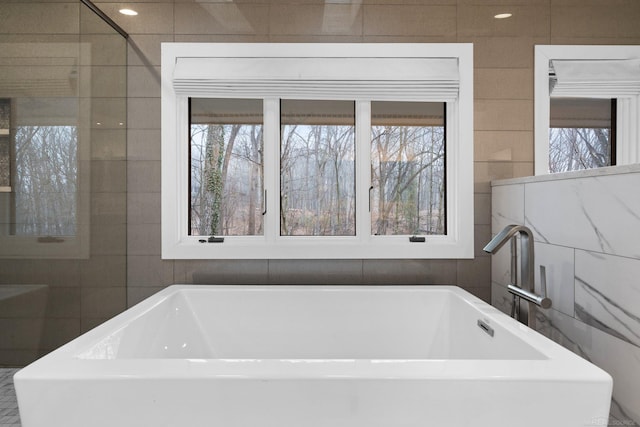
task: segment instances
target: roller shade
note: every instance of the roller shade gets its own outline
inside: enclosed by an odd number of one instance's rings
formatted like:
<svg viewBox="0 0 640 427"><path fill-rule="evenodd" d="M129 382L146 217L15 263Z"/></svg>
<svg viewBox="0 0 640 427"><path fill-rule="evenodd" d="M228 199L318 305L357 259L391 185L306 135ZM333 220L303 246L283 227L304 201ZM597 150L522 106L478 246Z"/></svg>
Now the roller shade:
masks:
<svg viewBox="0 0 640 427"><path fill-rule="evenodd" d="M587 98L551 98L550 107L550 127L555 128L612 128L611 104L611 100L603 98L599 99Z"/></svg>
<svg viewBox="0 0 640 427"><path fill-rule="evenodd" d="M179 95L209 97L265 97L351 100L364 99L377 99L382 100L402 98L429 101L449 101L457 98L459 86L458 58L259 58L177 58L173 78L174 91Z"/></svg>
<svg viewBox="0 0 640 427"><path fill-rule="evenodd" d="M555 97L578 97L607 98L626 97L640 94L640 59L624 59L622 60L551 60L551 66L553 75L551 82L551 94Z"/></svg>

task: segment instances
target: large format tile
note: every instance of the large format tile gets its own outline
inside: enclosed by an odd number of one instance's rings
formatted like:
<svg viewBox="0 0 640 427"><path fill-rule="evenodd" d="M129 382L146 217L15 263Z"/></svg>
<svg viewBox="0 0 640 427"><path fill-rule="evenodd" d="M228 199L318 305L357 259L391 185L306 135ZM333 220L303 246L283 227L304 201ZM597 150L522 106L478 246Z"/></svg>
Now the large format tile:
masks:
<svg viewBox="0 0 640 427"><path fill-rule="evenodd" d="M175 34L267 34L269 27L269 9L267 5L254 4L250 5L240 5L233 2L207 3L201 2L195 3L175 3Z"/></svg>
<svg viewBox="0 0 640 427"><path fill-rule="evenodd" d="M126 161L122 160L112 161L93 160L90 165L91 169L91 189L92 193L122 193L126 191Z"/></svg>
<svg viewBox="0 0 640 427"><path fill-rule="evenodd" d="M362 35L362 11L360 5L347 3L339 4L329 4L312 5L306 4L272 4L270 8L269 35L293 35L297 36L308 35L348 35L357 36ZM290 18L295 15L295 19Z"/></svg>
<svg viewBox="0 0 640 427"><path fill-rule="evenodd" d="M269 284L283 284L302 285L306 284L323 285L333 285L337 284L350 285L362 284L363 266L363 260L277 260L275 259L268 262L269 270Z"/></svg>
<svg viewBox="0 0 640 427"><path fill-rule="evenodd" d="M621 425L636 425L640 420L640 348L630 344L596 328L590 326L576 319L565 315L555 310L538 311L537 320L537 331L550 338L608 372L613 378L613 396L611 410L613 416L626 423ZM600 419L593 422L601 422Z"/></svg>
<svg viewBox="0 0 640 427"><path fill-rule="evenodd" d="M121 129L93 129L91 135L91 160L127 160L126 151L127 153L127 133L124 122Z"/></svg>
<svg viewBox="0 0 640 427"><path fill-rule="evenodd" d="M474 163L474 193L491 193L491 182L495 180L514 178L514 163L505 161L476 161Z"/></svg>
<svg viewBox="0 0 640 427"><path fill-rule="evenodd" d="M136 160L127 162L127 188L129 192L138 193L146 193L161 192L161 162L153 160L153 161Z"/></svg>
<svg viewBox="0 0 640 427"><path fill-rule="evenodd" d="M491 201L492 205L492 235L499 233L505 227L512 224L522 225L525 221L524 202L524 184L515 184L517 185L497 186L492 187L492 197Z"/></svg>
<svg viewBox="0 0 640 427"><path fill-rule="evenodd" d="M492 282L491 291L491 305L496 308L500 311L510 316L513 302L513 296L508 291L506 287L499 284L495 282Z"/></svg>
<svg viewBox="0 0 640 427"><path fill-rule="evenodd" d="M640 260L577 250L576 255L575 284L576 292L575 303L576 317L588 324L636 346L640 347L640 306L637 299L640 294Z"/></svg>
<svg viewBox="0 0 640 427"><path fill-rule="evenodd" d="M161 160L161 129L131 129L128 131L127 146L127 156L128 160L133 161L143 160L148 161L152 160L159 161Z"/></svg>
<svg viewBox="0 0 640 427"><path fill-rule="evenodd" d="M162 260L159 256L130 255L127 260L127 287L163 287L169 285L174 284L174 260Z"/></svg>
<svg viewBox="0 0 640 427"><path fill-rule="evenodd" d="M486 193L474 193L474 224L479 225L491 225L491 195Z"/></svg>
<svg viewBox="0 0 640 427"><path fill-rule="evenodd" d="M90 318L109 318L118 314L126 309L126 286L119 286L117 287L102 287L96 288L90 287L81 289L81 312L83 319Z"/></svg>
<svg viewBox="0 0 640 427"><path fill-rule="evenodd" d="M160 98L129 98L127 101L127 107L128 129L148 129L155 130L161 128L161 105Z"/></svg>
<svg viewBox="0 0 640 427"><path fill-rule="evenodd" d="M387 5L365 5L363 19L363 34L381 36L409 36L418 34L424 36L444 36L448 35L455 36L456 32L456 6L408 5Z"/></svg>
<svg viewBox="0 0 640 427"><path fill-rule="evenodd" d="M363 284L398 285L428 284L431 285L455 285L457 281L457 267L456 260L368 260L363 260Z"/></svg>
<svg viewBox="0 0 640 427"><path fill-rule="evenodd" d="M175 283L185 283L219 285L256 284L268 284L269 264L269 260L176 260L174 263L174 279Z"/></svg>
<svg viewBox="0 0 640 427"><path fill-rule="evenodd" d="M84 261L81 265L79 276L80 283L83 288L88 287L113 287L117 286L126 287L126 277L127 259L125 255L106 255L104 256L93 256L88 260Z"/></svg>
<svg viewBox="0 0 640 427"><path fill-rule="evenodd" d="M159 66L149 67L151 66L131 66L128 68L127 83L127 96L134 98L156 98L161 96L161 92L160 88L161 84L161 74Z"/></svg>
<svg viewBox="0 0 640 427"><path fill-rule="evenodd" d="M518 68L533 69L534 62L533 47L537 44L549 44L549 37L533 37L521 36L517 37L499 36L482 37L480 36L458 36L458 42L474 42L474 66L476 69L483 68ZM533 115L530 120L533 121Z"/></svg>
<svg viewBox="0 0 640 427"><path fill-rule="evenodd" d="M161 255L161 228L160 224L151 223L149 224L144 223L142 224L129 224L127 231L127 255Z"/></svg>
<svg viewBox="0 0 640 427"><path fill-rule="evenodd" d="M149 193L139 193L127 192L127 222L130 224L161 224L161 193L157 192Z"/></svg>
<svg viewBox="0 0 640 427"><path fill-rule="evenodd" d="M487 294L490 294L491 280L491 259L488 257L478 257L474 259L457 260L457 270L456 285L465 288L484 289L488 290Z"/></svg>
<svg viewBox="0 0 640 427"><path fill-rule="evenodd" d="M529 131L533 130L533 100L508 99L492 100L482 99L480 100L476 99L474 103L475 104L474 117L474 129L478 130L493 131L520 131L524 130Z"/></svg>
<svg viewBox="0 0 640 427"><path fill-rule="evenodd" d="M482 5L458 4L458 35L463 36L507 36L518 37L529 36L533 37L537 36L542 37L549 34L550 26L549 5L506 5L496 4L492 1ZM494 16L505 11L512 13L512 17L508 19L495 19Z"/></svg>
<svg viewBox="0 0 640 427"><path fill-rule="evenodd" d="M500 161L507 162L519 162L532 161L534 156L533 149L533 131L480 131L476 130L474 133L474 160L477 162L496 162Z"/></svg>
<svg viewBox="0 0 640 427"><path fill-rule="evenodd" d="M513 282L511 274L511 252L510 243L508 243L500 250L491 256L491 279L495 283L505 287ZM519 266L516 270L516 274L518 274L516 281L519 281Z"/></svg>
<svg viewBox="0 0 640 427"><path fill-rule="evenodd" d="M33 4L22 3L11 3L3 2L2 7L2 13L0 13L0 33L17 34L23 33L40 34L78 34L79 30L79 2L57 3L45 3L39 4L35 8Z"/></svg>
<svg viewBox="0 0 640 427"><path fill-rule="evenodd" d="M125 3L110 3L97 1L95 4L129 34L165 34L173 32L174 28L174 9L173 4L157 2L144 4L142 3L135 4L134 9L139 12L139 16L128 16L118 13L118 10L123 7L131 7ZM113 28L109 31L113 34ZM141 20L139 17L145 17Z"/></svg>
<svg viewBox="0 0 640 427"><path fill-rule="evenodd" d="M174 38L173 34L136 34L129 37L127 45L127 64L130 66L139 66L152 67L161 65L161 43L166 42L173 42Z"/></svg>
<svg viewBox="0 0 640 427"><path fill-rule="evenodd" d="M475 80L474 85L474 99L520 99L529 100L533 99L533 70L521 68L477 68L474 73Z"/></svg>
<svg viewBox="0 0 640 427"><path fill-rule="evenodd" d="M536 239L540 241L587 250L631 257L640 258L640 197L633 197L640 187L640 173L626 174L530 183L526 184L525 201L527 215L526 222L536 233Z"/></svg>
<svg viewBox="0 0 640 427"><path fill-rule="evenodd" d="M547 295L552 301L553 308L569 316L574 316L574 249L565 247L546 244L539 242L535 242L535 272L536 292L541 295L541 278L540 265L545 266L546 272Z"/></svg>
<svg viewBox="0 0 640 427"><path fill-rule="evenodd" d="M640 28L637 24L637 19L640 14L640 3L631 1L613 6L609 2L587 5L581 3L578 7L574 5L552 5L551 10L553 18L551 22L550 34L554 37L566 36L579 37L597 37L601 38L616 37L640 37Z"/></svg>

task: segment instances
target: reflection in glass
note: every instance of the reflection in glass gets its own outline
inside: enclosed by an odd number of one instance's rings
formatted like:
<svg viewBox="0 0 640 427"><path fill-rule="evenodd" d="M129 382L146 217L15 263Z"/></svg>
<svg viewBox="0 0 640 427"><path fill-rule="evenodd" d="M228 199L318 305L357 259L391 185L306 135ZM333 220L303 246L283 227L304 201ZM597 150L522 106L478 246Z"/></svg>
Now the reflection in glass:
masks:
<svg viewBox="0 0 640 427"><path fill-rule="evenodd" d="M281 236L355 236L355 104L351 101L323 101L281 100L281 157L280 172Z"/></svg>
<svg viewBox="0 0 640 427"><path fill-rule="evenodd" d="M192 98L190 120L190 206L189 235L222 235L226 236L259 235L263 234L263 196L264 192L263 175L263 109L261 100Z"/></svg>
<svg viewBox="0 0 640 427"><path fill-rule="evenodd" d="M15 235L66 236L76 235L77 189L77 129L73 126L19 126L15 133L15 163L16 167L15 184Z"/></svg>
<svg viewBox="0 0 640 427"><path fill-rule="evenodd" d="M0 45L0 132L8 134L9 155L11 188L0 195L0 277L0 323L0 366L24 366L75 337L88 328L125 309L127 305L127 263L126 90L127 40L102 21L85 4L69 5L56 12L55 22L78 23L54 35L42 27L43 19L32 19L35 15L45 17L52 10L47 2L31 2L28 7L14 9L11 18L20 24L19 34L6 34ZM74 27L83 31L70 34ZM139 165L129 170L140 171Z"/></svg>
<svg viewBox="0 0 640 427"><path fill-rule="evenodd" d="M446 219L445 200L445 136L444 103L392 102L372 102L372 122L371 161L372 187L370 196L372 235L392 235L445 234Z"/></svg>

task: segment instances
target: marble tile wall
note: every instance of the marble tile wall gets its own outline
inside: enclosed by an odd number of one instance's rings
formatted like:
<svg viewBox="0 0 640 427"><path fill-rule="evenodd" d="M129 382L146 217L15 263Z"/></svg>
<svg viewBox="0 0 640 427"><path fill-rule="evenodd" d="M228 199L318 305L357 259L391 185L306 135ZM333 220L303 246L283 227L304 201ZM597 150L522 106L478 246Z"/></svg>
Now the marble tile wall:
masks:
<svg viewBox="0 0 640 427"><path fill-rule="evenodd" d="M536 178L525 178L493 182L492 234L498 233L508 223L526 224L535 235L536 279L537 292L541 291L539 265L546 266L548 294L554 303L551 309L538 311L537 330L608 371L614 379L612 414L623 425L635 425L640 422L640 199L637 195L640 187L640 164ZM511 309L511 298L506 289L509 279L509 250L495 255L492 260L492 304L508 314Z"/></svg>

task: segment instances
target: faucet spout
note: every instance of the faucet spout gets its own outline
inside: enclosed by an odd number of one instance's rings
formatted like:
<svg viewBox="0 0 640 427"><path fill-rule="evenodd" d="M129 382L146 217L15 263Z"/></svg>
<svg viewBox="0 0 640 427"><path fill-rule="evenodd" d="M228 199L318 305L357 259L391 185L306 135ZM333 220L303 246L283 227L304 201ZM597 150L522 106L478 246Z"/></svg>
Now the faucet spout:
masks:
<svg viewBox="0 0 640 427"><path fill-rule="evenodd" d="M519 233L520 233L528 237L532 236L531 230L525 226L512 224L506 227L491 240L483 249L486 253L494 254L498 252L504 245L508 241Z"/></svg>

